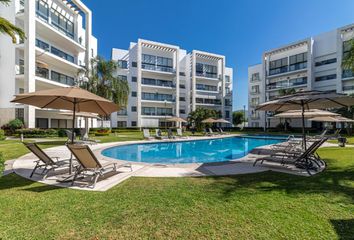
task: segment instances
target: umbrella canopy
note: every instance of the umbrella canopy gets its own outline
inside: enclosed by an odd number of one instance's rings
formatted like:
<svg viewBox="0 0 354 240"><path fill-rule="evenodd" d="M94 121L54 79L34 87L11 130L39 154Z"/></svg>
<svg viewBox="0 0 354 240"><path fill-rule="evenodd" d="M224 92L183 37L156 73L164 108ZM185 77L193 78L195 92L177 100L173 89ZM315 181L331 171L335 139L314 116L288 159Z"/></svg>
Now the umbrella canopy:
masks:
<svg viewBox="0 0 354 240"><path fill-rule="evenodd" d="M212 118L208 118L204 120L203 119L202 123L215 123L216 121L216 120Z"/></svg>
<svg viewBox="0 0 354 240"><path fill-rule="evenodd" d="M327 91L301 91L294 94L279 97L271 101L266 102L261 104L257 106L256 110L271 111L279 111L281 112L291 110L301 110L302 126L302 132L303 136L304 148L306 149L305 121L305 110L313 109L328 108L335 108L348 107L354 105L354 97L351 97L345 94L341 94L333 92Z"/></svg>
<svg viewBox="0 0 354 240"><path fill-rule="evenodd" d="M326 117L316 117L309 119L310 121L325 122L342 122L353 123L354 121L353 119L346 118L341 116L328 116Z"/></svg>
<svg viewBox="0 0 354 240"><path fill-rule="evenodd" d="M118 111L119 109L117 105L109 100L105 99L85 90L78 87L61 87L47 90L43 90L29 93L20 94L16 95L14 99L10 102L16 103L20 103L35 106L41 108L62 109L67 110L71 110L73 113L73 118L72 137L71 142L74 143L74 136L75 122L76 112L85 112L96 113L100 115L109 115L110 113ZM72 172L72 159L71 157L70 170L70 175Z"/></svg>
<svg viewBox="0 0 354 240"><path fill-rule="evenodd" d="M184 119L179 117L172 117L167 119L166 120L166 121L173 122L180 122L184 123L188 122Z"/></svg>
<svg viewBox="0 0 354 240"><path fill-rule="evenodd" d="M42 108L60 109L69 110L73 111L75 105L75 112L85 112L96 113L100 115L109 115L110 113L118 111L119 109L117 105L109 100L98 96L92 93L78 87L62 87L46 90L42 90L34 92L15 95L15 99L10 102L26 104Z"/></svg>
<svg viewBox="0 0 354 240"><path fill-rule="evenodd" d="M319 117L334 116L339 116L339 114L327 111L315 109L311 109L309 110L305 110L304 113L304 117L307 118ZM273 117L282 118L302 118L302 111L300 110L290 110L288 111L274 115Z"/></svg>
<svg viewBox="0 0 354 240"><path fill-rule="evenodd" d="M215 120L215 123L223 123L232 124L230 122L222 118Z"/></svg>

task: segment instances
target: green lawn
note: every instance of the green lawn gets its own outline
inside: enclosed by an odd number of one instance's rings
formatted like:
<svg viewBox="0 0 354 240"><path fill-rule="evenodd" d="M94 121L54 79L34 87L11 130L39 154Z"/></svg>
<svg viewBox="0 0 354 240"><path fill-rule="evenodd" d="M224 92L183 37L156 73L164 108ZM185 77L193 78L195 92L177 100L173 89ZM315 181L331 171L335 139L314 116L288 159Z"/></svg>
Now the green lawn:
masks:
<svg viewBox="0 0 354 240"><path fill-rule="evenodd" d="M272 172L225 177L179 178L132 178L106 192L90 192L58 188L28 181L13 174L0 178L0 239L177 239L332 239L353 239L354 231L354 148L327 148L319 151L329 164L328 168L325 172L312 177L302 177Z"/></svg>

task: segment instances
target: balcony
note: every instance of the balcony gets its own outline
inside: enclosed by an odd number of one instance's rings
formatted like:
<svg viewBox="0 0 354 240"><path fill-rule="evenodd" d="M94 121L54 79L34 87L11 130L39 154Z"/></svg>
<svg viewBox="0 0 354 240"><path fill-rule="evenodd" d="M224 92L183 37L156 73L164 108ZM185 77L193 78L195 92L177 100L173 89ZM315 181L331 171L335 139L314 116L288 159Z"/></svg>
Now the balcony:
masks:
<svg viewBox="0 0 354 240"><path fill-rule="evenodd" d="M259 95L261 93L258 91L250 91L250 95Z"/></svg>
<svg viewBox="0 0 354 240"><path fill-rule="evenodd" d="M258 115L253 115L249 118L252 120L260 120L260 116Z"/></svg>
<svg viewBox="0 0 354 240"><path fill-rule="evenodd" d="M196 104L202 105L219 106L221 105L221 100L219 99L210 99L196 98Z"/></svg>
<svg viewBox="0 0 354 240"><path fill-rule="evenodd" d="M174 69L172 68L174 67L166 66L161 66L153 64L148 63L144 63L144 61L141 65L142 69L152 71L154 71L166 73L175 73Z"/></svg>
<svg viewBox="0 0 354 240"><path fill-rule="evenodd" d="M353 92L354 90L354 85L350 86L343 86L343 91L346 92Z"/></svg>
<svg viewBox="0 0 354 240"><path fill-rule="evenodd" d="M214 92L218 92L218 90L217 86L214 86L199 84L196 85L196 90L199 91Z"/></svg>
<svg viewBox="0 0 354 240"><path fill-rule="evenodd" d="M174 88L177 86L171 81L157 79L153 79L143 78L142 81L142 85L145 86L161 87L164 88Z"/></svg>
<svg viewBox="0 0 354 240"><path fill-rule="evenodd" d="M287 66L285 66L278 68L273 69L269 69L268 73L268 77L280 76L284 75L291 74L299 72L301 72L307 69L307 62L303 62L305 63L300 63Z"/></svg>
<svg viewBox="0 0 354 240"><path fill-rule="evenodd" d="M121 109L121 110L117 112L117 116L127 116L127 109Z"/></svg>
<svg viewBox="0 0 354 240"><path fill-rule="evenodd" d="M343 69L342 72L342 78L343 80L352 79L354 77L354 73L349 69Z"/></svg>

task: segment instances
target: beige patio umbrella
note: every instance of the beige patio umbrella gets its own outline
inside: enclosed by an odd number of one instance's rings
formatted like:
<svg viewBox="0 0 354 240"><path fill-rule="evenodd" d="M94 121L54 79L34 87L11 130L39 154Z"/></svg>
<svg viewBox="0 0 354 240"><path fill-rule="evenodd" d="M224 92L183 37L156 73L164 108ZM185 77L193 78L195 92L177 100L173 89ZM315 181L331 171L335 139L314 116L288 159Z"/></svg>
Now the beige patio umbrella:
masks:
<svg viewBox="0 0 354 240"><path fill-rule="evenodd" d="M216 120L212 118L209 118L205 119L201 122L204 123L215 123L216 121Z"/></svg>
<svg viewBox="0 0 354 240"><path fill-rule="evenodd" d="M339 122L354 123L354 120L352 119L347 118L340 116L327 116L325 117L316 117L309 119L310 121L323 122Z"/></svg>
<svg viewBox="0 0 354 240"><path fill-rule="evenodd" d="M225 123L230 124L232 123L222 118L219 119L217 119L216 118L215 123Z"/></svg>
<svg viewBox="0 0 354 240"><path fill-rule="evenodd" d="M271 111L275 112L279 111L282 112L290 110L301 110L302 126L303 141L305 149L306 149L305 121L305 110L313 109L334 108L350 107L350 106L354 105L354 97L349 96L345 94L341 94L329 91L301 91L294 94L279 97L271 101L266 102L261 104L257 106L256 110Z"/></svg>
<svg viewBox="0 0 354 240"><path fill-rule="evenodd" d="M339 116L339 114L323 110L315 109L304 110L304 117L307 118L319 117L334 116ZM272 117L283 118L302 118L302 111L300 110L291 110L284 112L275 115Z"/></svg>
<svg viewBox="0 0 354 240"><path fill-rule="evenodd" d="M179 117L170 117L172 118L167 118L166 121L171 122L181 123L185 123L188 122L184 119Z"/></svg>
<svg viewBox="0 0 354 240"><path fill-rule="evenodd" d="M72 132L74 132L75 126L76 112L86 112L95 113L103 116L108 115L119 110L119 108L116 104L109 100L98 96L92 93L78 87L60 87L47 90L42 90L34 92L21 94L16 95L14 99L10 102L16 103L20 103L35 106L41 108L60 109L73 111L73 123ZM72 134L72 142L74 142L74 134ZM70 166L70 174L72 170Z"/></svg>

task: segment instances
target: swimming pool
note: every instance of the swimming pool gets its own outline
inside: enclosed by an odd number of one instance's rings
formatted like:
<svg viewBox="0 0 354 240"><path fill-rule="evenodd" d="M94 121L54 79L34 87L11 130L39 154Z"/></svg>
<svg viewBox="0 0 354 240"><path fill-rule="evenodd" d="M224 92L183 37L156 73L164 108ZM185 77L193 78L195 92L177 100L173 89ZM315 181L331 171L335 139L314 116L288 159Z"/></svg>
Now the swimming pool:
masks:
<svg viewBox="0 0 354 240"><path fill-rule="evenodd" d="M137 162L152 163L174 164L185 163L199 163L222 162L243 157L254 148L266 145L273 144L285 141L285 138L276 138L274 139L269 137L259 138L261 137L253 138L248 136L246 137L231 137L214 139L182 141L176 142L162 142L148 143L130 144L108 148L102 151L102 155L108 157L117 159Z"/></svg>

